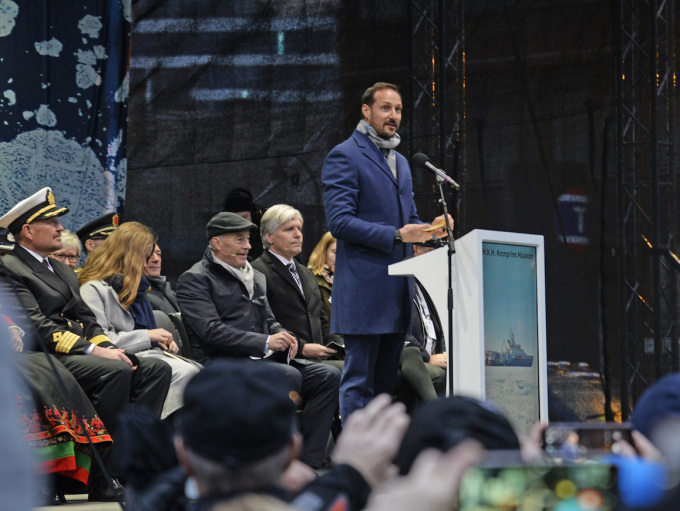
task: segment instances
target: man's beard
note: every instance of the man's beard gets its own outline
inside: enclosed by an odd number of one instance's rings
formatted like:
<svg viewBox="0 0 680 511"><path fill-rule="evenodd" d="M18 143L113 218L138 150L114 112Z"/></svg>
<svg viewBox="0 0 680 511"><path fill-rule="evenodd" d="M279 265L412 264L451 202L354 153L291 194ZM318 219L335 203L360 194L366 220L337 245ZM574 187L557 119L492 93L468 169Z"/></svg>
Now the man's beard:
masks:
<svg viewBox="0 0 680 511"><path fill-rule="evenodd" d="M389 135L384 127L383 128L381 131L376 130L376 133L382 138L386 140L390 140L394 135ZM395 134L398 129L398 125L384 125L386 126L390 126L395 128Z"/></svg>

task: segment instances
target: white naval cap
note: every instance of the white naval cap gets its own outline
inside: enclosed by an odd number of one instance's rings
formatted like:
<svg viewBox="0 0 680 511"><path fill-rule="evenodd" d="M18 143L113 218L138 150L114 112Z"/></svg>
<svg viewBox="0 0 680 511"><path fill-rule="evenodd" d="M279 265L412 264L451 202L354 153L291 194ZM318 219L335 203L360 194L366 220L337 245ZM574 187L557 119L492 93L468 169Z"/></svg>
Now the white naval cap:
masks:
<svg viewBox="0 0 680 511"><path fill-rule="evenodd" d="M0 226L8 229L11 233L15 234L20 231L24 224L28 224L36 220L49 218L63 215L69 212L68 208L56 206L54 196L50 187L45 187L29 197L21 201L0 218Z"/></svg>

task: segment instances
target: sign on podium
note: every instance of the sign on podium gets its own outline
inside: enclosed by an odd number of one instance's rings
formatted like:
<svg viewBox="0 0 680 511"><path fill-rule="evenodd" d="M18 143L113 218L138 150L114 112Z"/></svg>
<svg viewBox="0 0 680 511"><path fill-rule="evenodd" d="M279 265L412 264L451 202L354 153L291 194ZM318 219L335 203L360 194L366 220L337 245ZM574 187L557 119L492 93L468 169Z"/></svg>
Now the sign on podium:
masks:
<svg viewBox="0 0 680 511"><path fill-rule="evenodd" d="M474 230L455 241L455 252L452 256L453 321L452 346L446 348L453 352L453 365L447 368L453 372L453 389L447 389L450 394L465 395L493 402L511 421L518 430L527 434L535 421L548 419L545 309L544 246L543 236L482 230ZM415 276L430 296L436 308L447 343L449 339L447 296L448 292L448 246L389 266L390 275Z"/></svg>

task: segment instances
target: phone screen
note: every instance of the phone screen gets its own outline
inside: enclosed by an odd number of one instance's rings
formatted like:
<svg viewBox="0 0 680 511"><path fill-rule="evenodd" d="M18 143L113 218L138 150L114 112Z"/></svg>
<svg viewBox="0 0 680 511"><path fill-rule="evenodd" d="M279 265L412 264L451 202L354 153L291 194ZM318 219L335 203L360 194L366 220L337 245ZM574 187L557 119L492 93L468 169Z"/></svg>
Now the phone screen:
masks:
<svg viewBox="0 0 680 511"><path fill-rule="evenodd" d="M632 445L630 424L602 423L585 424L581 423L555 423L549 425L544 432L543 436L545 453L551 458L572 461L584 460L590 457L613 452L613 445L620 440L625 440Z"/></svg>
<svg viewBox="0 0 680 511"><path fill-rule="evenodd" d="M616 467L608 464L582 464L578 465L546 466L515 466L499 468L480 467L469 470L465 475L461 485L459 511L515 510L520 511L606 511L615 510L619 502Z"/></svg>

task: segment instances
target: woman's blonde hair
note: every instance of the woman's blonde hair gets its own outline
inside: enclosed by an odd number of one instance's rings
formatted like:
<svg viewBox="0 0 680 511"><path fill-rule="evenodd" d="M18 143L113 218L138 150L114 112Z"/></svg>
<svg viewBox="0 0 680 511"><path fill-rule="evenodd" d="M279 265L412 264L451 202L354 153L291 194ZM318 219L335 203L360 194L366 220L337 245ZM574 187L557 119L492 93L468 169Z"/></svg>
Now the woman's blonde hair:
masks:
<svg viewBox="0 0 680 511"><path fill-rule="evenodd" d="M123 285L119 295L119 302L126 307L134 302L145 267L145 263L155 246L157 237L150 228L138 222L125 222L112 232L106 240L91 253L83 266L78 278L81 285L92 280L102 280L118 274L123 276Z"/></svg>
<svg viewBox="0 0 680 511"><path fill-rule="evenodd" d="M326 232L322 237L312 252L308 262L308 268L316 275L321 275L324 268L326 255L329 246L337 241L330 232Z"/></svg>
<svg viewBox="0 0 680 511"><path fill-rule="evenodd" d="M62 249L75 249L79 258L82 252L82 246L80 241L77 235L65 229L61 233Z"/></svg>

